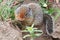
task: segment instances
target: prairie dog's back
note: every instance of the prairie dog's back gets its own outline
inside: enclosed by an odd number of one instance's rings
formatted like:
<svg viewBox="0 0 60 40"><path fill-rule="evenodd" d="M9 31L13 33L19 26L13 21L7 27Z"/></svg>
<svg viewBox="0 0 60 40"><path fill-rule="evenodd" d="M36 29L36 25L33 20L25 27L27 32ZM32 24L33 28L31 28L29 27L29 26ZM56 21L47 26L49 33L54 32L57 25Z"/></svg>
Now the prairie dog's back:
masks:
<svg viewBox="0 0 60 40"><path fill-rule="evenodd" d="M32 14L33 12L34 18L35 18L33 23L36 25L40 25L40 24L43 20L43 13L40 5L36 3L29 3L28 5L32 10Z"/></svg>
<svg viewBox="0 0 60 40"><path fill-rule="evenodd" d="M28 5L32 10L32 11L36 13L43 14L42 11L41 6L39 4L35 3L29 3Z"/></svg>

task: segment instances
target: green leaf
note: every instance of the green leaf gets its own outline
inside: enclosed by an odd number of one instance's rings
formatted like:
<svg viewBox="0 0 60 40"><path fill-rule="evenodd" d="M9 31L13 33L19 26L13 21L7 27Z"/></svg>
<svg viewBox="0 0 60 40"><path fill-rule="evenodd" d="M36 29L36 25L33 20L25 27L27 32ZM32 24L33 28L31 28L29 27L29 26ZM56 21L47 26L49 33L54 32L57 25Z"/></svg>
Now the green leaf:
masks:
<svg viewBox="0 0 60 40"><path fill-rule="evenodd" d="M28 34L23 37L24 38L26 38L31 36L32 35Z"/></svg>
<svg viewBox="0 0 60 40"><path fill-rule="evenodd" d="M27 29L29 33L33 33L34 29L32 27L28 27L25 29Z"/></svg>
<svg viewBox="0 0 60 40"><path fill-rule="evenodd" d="M43 7L47 7L47 4L45 3L44 2Z"/></svg>
<svg viewBox="0 0 60 40"><path fill-rule="evenodd" d="M37 30L39 28L34 28L34 30Z"/></svg>
<svg viewBox="0 0 60 40"><path fill-rule="evenodd" d="M23 30L20 32L29 32L27 30Z"/></svg>
<svg viewBox="0 0 60 40"><path fill-rule="evenodd" d="M38 37L42 35L42 34L43 33L34 34Z"/></svg>
<svg viewBox="0 0 60 40"><path fill-rule="evenodd" d="M41 30L33 30L36 32L43 33L43 31Z"/></svg>
<svg viewBox="0 0 60 40"><path fill-rule="evenodd" d="M34 25L33 23L31 27L34 27Z"/></svg>
<svg viewBox="0 0 60 40"><path fill-rule="evenodd" d="M55 11L54 8L50 8L48 11L48 12L51 16L54 12Z"/></svg>
<svg viewBox="0 0 60 40"><path fill-rule="evenodd" d="M0 0L0 4L2 1L4 0Z"/></svg>

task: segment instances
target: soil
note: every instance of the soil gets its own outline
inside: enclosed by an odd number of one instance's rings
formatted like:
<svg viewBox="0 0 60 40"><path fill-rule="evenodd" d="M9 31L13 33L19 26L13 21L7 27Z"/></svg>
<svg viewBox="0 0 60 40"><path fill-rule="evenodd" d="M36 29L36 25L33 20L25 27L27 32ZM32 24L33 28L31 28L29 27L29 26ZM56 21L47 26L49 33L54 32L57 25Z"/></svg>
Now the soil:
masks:
<svg viewBox="0 0 60 40"><path fill-rule="evenodd" d="M16 36L16 38L15 38L16 40L22 40L22 36L21 36L22 34L20 34L21 32L20 31L18 32L17 30L10 26L9 23L6 23L2 25L0 25L0 40L5 40L5 39L1 39L2 36L1 36L1 33L3 35L3 38L5 37L5 38L7 37L7 35L8 35L8 37L10 37L9 39L6 39L6 40L10 40L11 39L11 40L14 40L14 38L13 37ZM57 20L55 21L55 25L54 25L55 27L54 27L54 32L53 32L52 37L46 34L46 29L45 29L45 25L43 23L42 26L36 26L39 29L43 30L43 34L40 37L35 38L35 40L60 40L60 39L57 39L60 38L60 17L59 16ZM24 0L24 3L37 2L37 0L34 1L31 1L31 0ZM8 27L6 28L7 30L4 29L4 27ZM29 38L23 40L29 40ZM6 32L6 34L4 34L4 32ZM13 36L12 35L11 33L13 33ZM7 26L5 24L8 24ZM26 33L23 33L25 35ZM11 38L10 36L12 36ZM2 30L5 30L5 31ZM0 23L1 24L1 22ZM9 30L7 31L7 30ZM8 34L6 35L6 34ZM9 35L11 35L9 36ZM10 29L10 30L9 29ZM11 32L10 32L11 31ZM3 32L3 33L2 33ZM10 32L10 33L9 32ZM20 32L20 33L19 32ZM14 35L15 34L15 35ZM53 38L52 38L53 37ZM13 38L13 39L12 38Z"/></svg>
<svg viewBox="0 0 60 40"><path fill-rule="evenodd" d="M16 30L18 29L13 28L12 24L11 26L9 22L6 22L0 21L0 40L22 40L22 35L21 31Z"/></svg>
<svg viewBox="0 0 60 40"><path fill-rule="evenodd" d="M60 17L57 17L59 18L55 21L54 30L53 35L51 35L55 38L60 38Z"/></svg>
<svg viewBox="0 0 60 40"><path fill-rule="evenodd" d="M55 19L54 31L52 35L54 38L59 38L59 40L60 40L60 15L57 19L56 21ZM59 8L60 10L60 2L57 6L57 4L53 4L53 8ZM54 16L58 15L57 14L57 13L56 11Z"/></svg>

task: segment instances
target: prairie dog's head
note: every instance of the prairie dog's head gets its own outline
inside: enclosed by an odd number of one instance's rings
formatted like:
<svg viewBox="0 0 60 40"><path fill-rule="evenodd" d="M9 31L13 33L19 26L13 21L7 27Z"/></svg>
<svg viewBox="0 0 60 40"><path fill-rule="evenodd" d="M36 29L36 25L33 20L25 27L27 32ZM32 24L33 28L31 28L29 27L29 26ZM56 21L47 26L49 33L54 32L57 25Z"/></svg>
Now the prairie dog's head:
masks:
<svg viewBox="0 0 60 40"><path fill-rule="evenodd" d="M18 20L23 21L30 18L32 15L32 11L29 7L28 5L22 5L16 9L15 12L15 18Z"/></svg>

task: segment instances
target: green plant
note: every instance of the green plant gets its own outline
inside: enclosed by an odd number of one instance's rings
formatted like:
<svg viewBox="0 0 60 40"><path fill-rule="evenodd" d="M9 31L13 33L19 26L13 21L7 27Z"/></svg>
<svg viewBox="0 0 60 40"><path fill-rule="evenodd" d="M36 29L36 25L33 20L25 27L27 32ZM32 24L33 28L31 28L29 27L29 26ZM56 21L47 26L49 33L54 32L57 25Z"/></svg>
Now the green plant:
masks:
<svg viewBox="0 0 60 40"><path fill-rule="evenodd" d="M2 1L4 0L0 0L0 4Z"/></svg>
<svg viewBox="0 0 60 40"><path fill-rule="evenodd" d="M26 27L26 30L21 31L23 32L27 32L30 33L26 35L22 38L25 38L30 37L32 39L30 40L34 40L34 38L42 35L42 30L38 30L37 28L32 28L34 27L34 23L31 27L29 26ZM38 33L35 33L36 32Z"/></svg>
<svg viewBox="0 0 60 40"><path fill-rule="evenodd" d="M48 4L48 0L39 0L39 4L41 5L43 12L51 15L53 14L55 10L53 9L55 8L50 7L49 9L49 6L51 6L49 2Z"/></svg>
<svg viewBox="0 0 60 40"><path fill-rule="evenodd" d="M47 5L48 1L44 0L39 0L39 2L38 2L41 6L43 8L47 7Z"/></svg>
<svg viewBox="0 0 60 40"><path fill-rule="evenodd" d="M15 17L14 16L14 12L16 8L16 6L12 8L11 9L11 4L12 4L14 0L7 0L6 3L3 4L1 1L0 6L0 19L2 17L3 20L10 19L8 18L14 19Z"/></svg>
<svg viewBox="0 0 60 40"><path fill-rule="evenodd" d="M51 15L55 12L55 9L53 8L48 8L50 9L46 9L45 8L44 13Z"/></svg>

